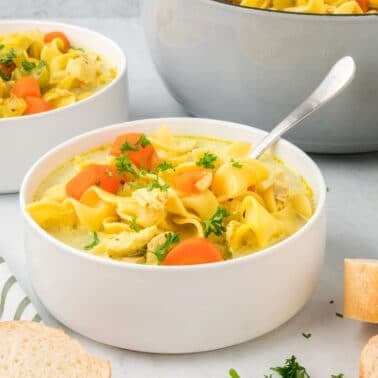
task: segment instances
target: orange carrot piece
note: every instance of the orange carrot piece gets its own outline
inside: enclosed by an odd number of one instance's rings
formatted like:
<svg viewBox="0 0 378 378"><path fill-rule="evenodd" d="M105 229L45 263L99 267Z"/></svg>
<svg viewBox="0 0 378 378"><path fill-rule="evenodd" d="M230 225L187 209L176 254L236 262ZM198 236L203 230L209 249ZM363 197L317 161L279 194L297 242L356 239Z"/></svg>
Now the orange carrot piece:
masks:
<svg viewBox="0 0 378 378"><path fill-rule="evenodd" d="M366 13L368 10L368 1L366 0L357 0L357 2L361 8L364 13Z"/></svg>
<svg viewBox="0 0 378 378"><path fill-rule="evenodd" d="M26 76L28 77L23 77L17 80L14 85L13 88L13 94L18 97L41 97L41 93L39 83L37 79L31 76Z"/></svg>
<svg viewBox="0 0 378 378"><path fill-rule="evenodd" d="M58 38L62 40L64 44L64 51L66 51L70 48L70 44L69 40L65 34L66 33L64 33L60 31L53 31L44 35L44 42L47 43L51 42L53 39Z"/></svg>
<svg viewBox="0 0 378 378"><path fill-rule="evenodd" d="M16 64L12 61L8 63L0 63L0 70L2 71L3 77L9 77L10 79L11 74L16 67Z"/></svg>
<svg viewBox="0 0 378 378"><path fill-rule="evenodd" d="M187 239L181 242L175 246L167 253L165 258L162 263L164 265L187 265L200 264L223 261L224 260L220 252L216 246L209 240L205 238L197 237Z"/></svg>
<svg viewBox="0 0 378 378"><path fill-rule="evenodd" d="M115 167L111 165L92 164L87 167L81 171L69 181L66 185L66 190L67 196L72 197L79 200L84 192L91 186L96 185L102 189L113 194L116 193L120 185L121 180L118 175Z"/></svg>
<svg viewBox="0 0 378 378"><path fill-rule="evenodd" d="M52 110L52 106L49 102L44 100L44 99L37 97L33 97L29 96L24 98L26 102L27 106L23 114L25 115L29 115L47 111Z"/></svg>
<svg viewBox="0 0 378 378"><path fill-rule="evenodd" d="M173 187L178 190L184 193L188 194L192 194L199 193L199 191L195 185L201 179L207 174L208 170L199 168L195 169L176 174L173 179Z"/></svg>
<svg viewBox="0 0 378 378"><path fill-rule="evenodd" d="M120 156L122 152L128 155L130 160L134 164L139 168L152 169L156 167L159 163L159 159L154 147L150 144L143 146L140 141L145 135L141 133L130 133L118 136L113 143L110 150L110 154L114 156ZM126 144L129 146L123 151L121 151L122 147Z"/></svg>

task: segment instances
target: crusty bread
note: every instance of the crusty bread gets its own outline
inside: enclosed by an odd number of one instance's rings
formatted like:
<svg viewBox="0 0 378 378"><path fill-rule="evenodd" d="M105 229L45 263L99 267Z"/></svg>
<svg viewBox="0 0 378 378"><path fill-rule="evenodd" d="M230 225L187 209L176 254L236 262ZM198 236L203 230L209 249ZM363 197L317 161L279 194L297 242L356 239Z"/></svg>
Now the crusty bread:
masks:
<svg viewBox="0 0 378 378"><path fill-rule="evenodd" d="M378 323L378 259L344 259L344 316L351 318L373 323Z"/></svg>
<svg viewBox="0 0 378 378"><path fill-rule="evenodd" d="M29 321L9 321L7 322L0 322L0 378L107 378L111 377L111 370L109 362L95 357L88 354L78 342L69 336L62 330L49 327L40 323Z"/></svg>
<svg viewBox="0 0 378 378"><path fill-rule="evenodd" d="M363 349L361 353L360 361L359 378L378 378L378 335L371 337L370 339Z"/></svg>

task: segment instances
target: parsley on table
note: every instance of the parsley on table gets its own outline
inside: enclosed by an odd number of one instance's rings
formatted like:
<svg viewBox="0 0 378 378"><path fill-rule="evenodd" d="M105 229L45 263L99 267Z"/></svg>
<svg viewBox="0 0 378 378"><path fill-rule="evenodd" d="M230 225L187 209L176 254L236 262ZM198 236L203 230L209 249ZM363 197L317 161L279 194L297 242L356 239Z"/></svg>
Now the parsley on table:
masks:
<svg viewBox="0 0 378 378"><path fill-rule="evenodd" d="M203 221L204 231L205 236L207 237L212 233L213 233L217 236L219 236L223 234L223 233L226 229L223 223L224 219L229 215L226 209L220 206L218 206L216 210L216 211L211 218Z"/></svg>
<svg viewBox="0 0 378 378"><path fill-rule="evenodd" d="M205 152L202 156L196 163L197 166L201 166L205 168L214 168L215 166L214 164L217 159L217 157L213 154L209 152Z"/></svg>
<svg viewBox="0 0 378 378"><path fill-rule="evenodd" d="M163 245L159 247L154 251L152 251L156 256L159 262L162 262L164 259L166 254L172 246L180 241L179 235L176 233L169 232L166 236L166 240Z"/></svg>
<svg viewBox="0 0 378 378"><path fill-rule="evenodd" d="M307 339L308 339L313 335L310 333L302 333L302 336L306 338Z"/></svg>
<svg viewBox="0 0 378 378"><path fill-rule="evenodd" d="M93 232L92 235L93 240L87 245L85 246L84 247L85 250L89 250L93 248L94 247L99 244L100 241L97 233L95 232Z"/></svg>
<svg viewBox="0 0 378 378"><path fill-rule="evenodd" d="M342 318L343 318L343 314L336 312L336 316Z"/></svg>
<svg viewBox="0 0 378 378"><path fill-rule="evenodd" d="M156 169L158 172L162 172L170 169L174 170L174 166L171 163L164 161L160 163L159 163L156 168Z"/></svg>
<svg viewBox="0 0 378 378"><path fill-rule="evenodd" d="M331 378L344 378L344 374L339 374L337 375L331 375Z"/></svg>
<svg viewBox="0 0 378 378"><path fill-rule="evenodd" d="M22 66L25 71L29 71L33 70L36 66L37 65L33 62L31 62L24 60L26 61L22 61Z"/></svg>
<svg viewBox="0 0 378 378"><path fill-rule="evenodd" d="M240 162L236 161L233 159L232 158L230 162L233 167L238 168L242 168L243 166Z"/></svg>
<svg viewBox="0 0 378 378"><path fill-rule="evenodd" d="M130 228L134 231L137 232L139 231L139 227L137 223L137 218L134 214L131 218Z"/></svg>
<svg viewBox="0 0 378 378"><path fill-rule="evenodd" d="M116 158L116 162L115 164L119 174L128 173L132 174L135 177L139 177L139 175L135 168L131 162L128 155L126 154L121 154L120 156Z"/></svg>
<svg viewBox="0 0 378 378"><path fill-rule="evenodd" d="M240 378L240 376L235 369L231 368L229 370L229 376L232 378Z"/></svg>
<svg viewBox="0 0 378 378"><path fill-rule="evenodd" d="M310 378L309 374L307 373L305 368L298 363L295 356L291 356L291 358L287 359L286 358L285 365L282 367L274 367L269 369L279 374L281 377L286 378Z"/></svg>

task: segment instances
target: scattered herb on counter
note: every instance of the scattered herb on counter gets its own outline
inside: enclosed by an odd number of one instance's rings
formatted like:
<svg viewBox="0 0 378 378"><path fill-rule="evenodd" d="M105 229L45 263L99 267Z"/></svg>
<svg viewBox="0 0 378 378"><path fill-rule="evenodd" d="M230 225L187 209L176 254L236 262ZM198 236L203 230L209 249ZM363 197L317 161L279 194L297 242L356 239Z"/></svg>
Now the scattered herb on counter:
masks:
<svg viewBox="0 0 378 378"><path fill-rule="evenodd" d="M205 152L202 156L196 163L197 166L201 166L205 168L214 168L215 166L214 164L217 159L217 157L213 154L209 152Z"/></svg>
<svg viewBox="0 0 378 378"><path fill-rule="evenodd" d="M172 169L173 170L175 170L174 166L171 163L164 161L160 163L159 163L156 168L157 171L160 172L161 172Z"/></svg>
<svg viewBox="0 0 378 378"><path fill-rule="evenodd" d="M286 378L310 378L309 374L307 373L305 368L299 364L294 355L290 357L292 358L286 359L285 364L283 367L278 367L270 368L270 371L271 370L278 373L281 377ZM272 375L270 376L265 376L265 378L269 378L273 376Z"/></svg>
<svg viewBox="0 0 378 378"><path fill-rule="evenodd" d="M216 210L216 211L211 218L203 221L204 231L205 236L207 237L212 233L213 233L217 236L218 236L222 235L225 230L225 227L223 223L224 219L229 215L226 209L220 206L218 206Z"/></svg>
<svg viewBox="0 0 378 378"><path fill-rule="evenodd" d="M329 303L329 304L333 304L334 302L334 300L330 300Z"/></svg>
<svg viewBox="0 0 378 378"><path fill-rule="evenodd" d="M163 261L167 252L171 249L172 246L180 241L179 235L176 233L171 232L167 234L165 243L154 251L153 252L156 256L159 262Z"/></svg>
<svg viewBox="0 0 378 378"><path fill-rule="evenodd" d="M134 214L131 218L130 227L133 231L138 232L139 230L139 226L137 224L137 218Z"/></svg>
<svg viewBox="0 0 378 378"><path fill-rule="evenodd" d="M232 166L236 168L242 168L243 166L240 162L233 160L235 159L230 159L232 160L230 161Z"/></svg>
<svg viewBox="0 0 378 378"><path fill-rule="evenodd" d="M336 312L336 316L342 318L343 318L343 314Z"/></svg>
<svg viewBox="0 0 378 378"><path fill-rule="evenodd" d="M313 335L310 333L302 333L302 336L306 338L307 339L308 339Z"/></svg>
<svg viewBox="0 0 378 378"><path fill-rule="evenodd" d="M339 374L337 375L331 375L331 378L344 378L344 374Z"/></svg>
<svg viewBox="0 0 378 378"><path fill-rule="evenodd" d="M93 248L97 245L98 245L100 241L98 236L97 232L93 232L92 235L93 240L87 245L85 246L84 247L85 250L89 250Z"/></svg>
<svg viewBox="0 0 378 378"><path fill-rule="evenodd" d="M236 370L232 368L230 368L229 371L229 376L232 378L240 378L240 377Z"/></svg>

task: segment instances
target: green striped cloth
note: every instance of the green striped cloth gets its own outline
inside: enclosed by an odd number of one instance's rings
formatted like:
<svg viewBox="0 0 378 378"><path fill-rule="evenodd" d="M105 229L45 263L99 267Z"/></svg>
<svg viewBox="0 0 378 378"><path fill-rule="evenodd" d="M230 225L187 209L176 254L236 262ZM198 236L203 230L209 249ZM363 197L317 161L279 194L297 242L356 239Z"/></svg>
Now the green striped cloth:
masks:
<svg viewBox="0 0 378 378"><path fill-rule="evenodd" d="M31 320L40 322L41 319L35 308L17 282L15 278L11 273L4 259L0 255L0 321L13 320Z"/></svg>

